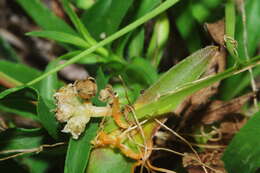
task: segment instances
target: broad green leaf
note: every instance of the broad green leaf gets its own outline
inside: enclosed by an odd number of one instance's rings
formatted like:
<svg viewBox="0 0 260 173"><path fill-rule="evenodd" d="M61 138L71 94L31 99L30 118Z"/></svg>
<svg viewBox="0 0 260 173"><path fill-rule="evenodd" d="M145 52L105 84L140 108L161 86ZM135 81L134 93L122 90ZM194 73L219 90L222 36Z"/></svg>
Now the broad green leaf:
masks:
<svg viewBox="0 0 260 173"><path fill-rule="evenodd" d="M129 85L127 83L127 89L124 85L120 84L117 84L113 85L113 91L115 91L115 94L116 92L119 98L119 101L121 105L129 105L129 101L131 106L140 94L141 91L143 87L142 88L139 84L135 84L133 83Z"/></svg>
<svg viewBox="0 0 260 173"><path fill-rule="evenodd" d="M149 103L147 103L142 107L136 109L136 115L139 119L146 118L144 117L149 118L165 114L177 108L178 105L188 96L199 90L225 78L235 75L246 70L250 67L253 67L259 64L259 57L258 57L253 61L245 64L238 67L234 67L229 69L222 73L209 77L203 79L188 83L184 86L178 89L173 90L173 91L159 97L154 101Z"/></svg>
<svg viewBox="0 0 260 173"><path fill-rule="evenodd" d="M3 111L17 114L18 115L22 116L36 120L38 120L38 118L36 115L36 106L32 103L37 100L37 91L32 88L26 88L26 86L21 86L19 87L7 89L0 93L0 109Z"/></svg>
<svg viewBox="0 0 260 173"><path fill-rule="evenodd" d="M41 144L44 136L42 135L44 134L42 130L40 129L9 129L5 131L0 133L0 150L2 151L9 150L13 150L30 149L39 147ZM3 154L0 155L3 156ZM15 153L10 153L13 154Z"/></svg>
<svg viewBox="0 0 260 173"><path fill-rule="evenodd" d="M0 73L5 74L5 76L7 76L17 81L21 84L26 83L37 77L41 75L41 72L35 69L25 65L11 62L3 60L0 60ZM37 84L35 85L32 86L39 89L39 85ZM4 79L3 77L0 78Z"/></svg>
<svg viewBox="0 0 260 173"><path fill-rule="evenodd" d="M53 14L49 9L44 6L40 0L16 0L16 1L33 19L37 24L45 30L49 30L54 31L67 33L77 35L77 33L66 23L61 19Z"/></svg>
<svg viewBox="0 0 260 173"><path fill-rule="evenodd" d="M39 93L39 98L38 102L37 107L38 116L41 122L44 127L53 138L57 139L58 137L58 123L56 120L54 111L56 107L55 102L55 100L53 96L58 88L59 84L56 73L54 73L41 81L41 85ZM59 61L58 59L49 63L47 67L46 68L45 72L47 72L56 67Z"/></svg>
<svg viewBox="0 0 260 173"><path fill-rule="evenodd" d="M126 65L125 70L125 75L123 75L126 80L128 84L135 83L137 83L146 87L154 83L158 77L156 69L150 64L150 62L145 59L138 57L134 58L133 58L131 63Z"/></svg>
<svg viewBox="0 0 260 173"><path fill-rule="evenodd" d="M98 131L98 126L99 122L98 119L94 119L89 122L83 135L77 140L70 138L69 145L67 152L64 172L67 173L84 173L88 162L91 149L92 149L91 140L93 140L96 135L97 129ZM101 67L97 72L97 76L96 76L98 88L98 90L104 89L109 79L105 77L101 69ZM97 106L103 106L104 103L103 103L97 100L98 95L93 101Z"/></svg>
<svg viewBox="0 0 260 173"><path fill-rule="evenodd" d="M79 140L70 139L66 157L65 165L65 169L64 172L67 173L81 173L85 172L85 168L86 168L88 162L88 158L90 154L90 151L92 147L90 142L96 135L96 133L98 129L98 121L91 120L87 126L85 131L83 135L81 136Z"/></svg>
<svg viewBox="0 0 260 173"><path fill-rule="evenodd" d="M123 18L132 4L134 0L99 0L88 10L83 14L82 19L83 22L87 27L92 36L97 40L101 40L100 35L102 34L106 36L106 37L114 33L118 28Z"/></svg>
<svg viewBox="0 0 260 173"><path fill-rule="evenodd" d="M112 150L114 149L106 148L97 148L92 151L90 159L90 163L87 168L86 173L130 173L131 167L132 166L134 162L131 160L125 157L119 152ZM100 165L101 163L102 165L102 166Z"/></svg>
<svg viewBox="0 0 260 173"><path fill-rule="evenodd" d="M260 112L257 112L254 116L250 118L244 127L242 127L232 140L231 142L226 149L222 158L223 162L224 160L226 170L230 173L238 172L249 173L256 173L256 171L260 166L260 156L259 158L260 152L260 138L259 140L260 132Z"/></svg>
<svg viewBox="0 0 260 173"><path fill-rule="evenodd" d="M214 56L217 51L217 48L213 46L209 46L196 52L175 66L163 75L148 89L147 89L143 95L141 95L134 105L138 118L143 118L151 108L153 114L150 113L149 115L157 114L157 113L152 106L155 106L159 110L166 107L171 102L162 104L161 103L157 104L157 100L160 100L161 96L177 89L182 86L186 83L193 81L199 78L202 73L206 70L209 60ZM117 167L117 165L123 165L119 171L118 169L118 173L130 172L130 169L133 164L130 160L123 157L116 151L111 151L111 149L102 150L97 149L92 153L91 158L92 162L90 162L88 170L93 172L96 169L100 169L96 166L101 164L105 167L111 168L112 166ZM155 130L158 125L155 121L150 123L147 123L144 127L144 132L147 140L151 140L152 137ZM107 133L117 129L117 127L113 121L108 123L104 129ZM136 135L135 139L139 139L141 137ZM128 144L133 145L130 141ZM113 160L113 162L109 162L109 160ZM102 169L98 171L102 173ZM146 113L142 110L148 111ZM160 106L163 108L158 108ZM154 104L151 106L149 105Z"/></svg>
<svg viewBox="0 0 260 173"><path fill-rule="evenodd" d="M147 89L143 95L139 97L134 106L137 109L145 104L151 103L152 102L156 100L161 96L166 94L171 91L173 91L179 88L185 84L189 82L193 81L199 78L202 73L204 72L209 61L215 54L217 51L217 47L211 46L207 47L199 50L194 53L173 67L164 74L151 86Z"/></svg>
<svg viewBox="0 0 260 173"><path fill-rule="evenodd" d="M49 163L47 161L40 158L34 157L30 156L32 157L24 157L21 159L20 164L22 164L28 168L30 173L43 173L47 172L49 167Z"/></svg>
<svg viewBox="0 0 260 173"><path fill-rule="evenodd" d="M88 48L89 46L89 44L84 40L79 37L68 33L55 31L33 31L35 32L30 32L25 35L41 37L50 39L65 43L71 44L82 48Z"/></svg>
<svg viewBox="0 0 260 173"><path fill-rule="evenodd" d="M58 124L55 119L54 112L55 105L53 100L52 95L57 88L57 80L55 74L54 74L43 80L39 87L41 94L40 96L39 91L24 85L14 88L8 89L0 93L0 108L5 111L15 113L19 115L34 119L40 121L52 137L57 138L57 132ZM50 63L47 71L51 69L57 65ZM37 107L33 103L37 101ZM39 116L35 116L37 111Z"/></svg>
<svg viewBox="0 0 260 173"><path fill-rule="evenodd" d="M29 150L35 150L41 146L43 142L44 136L45 135L42 129L23 129L13 128L0 133L0 152L1 150L0 158L5 157L19 153L26 152ZM45 160L40 159L38 153L36 152L32 152L34 153L27 154L23 156L16 159L16 164L11 167L10 168L10 164L8 171L12 171L13 167L18 167L18 165L23 165L27 170L27 172L34 173L44 173L48 167L48 162ZM5 164L7 164L7 161L4 161ZM21 172L21 170L17 171L14 172ZM38 156L34 158L33 156ZM1 165L0 167L3 168ZM5 153L2 152L5 151Z"/></svg>

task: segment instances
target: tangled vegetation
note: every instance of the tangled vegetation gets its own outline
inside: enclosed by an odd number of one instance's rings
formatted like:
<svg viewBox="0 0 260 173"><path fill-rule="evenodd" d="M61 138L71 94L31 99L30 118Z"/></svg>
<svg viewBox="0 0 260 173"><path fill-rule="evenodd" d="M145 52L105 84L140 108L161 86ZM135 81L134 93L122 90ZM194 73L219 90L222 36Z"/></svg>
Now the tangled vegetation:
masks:
<svg viewBox="0 0 260 173"><path fill-rule="evenodd" d="M115 173L140 172L195 173L201 172L255 173L260 171L260 120L258 90L259 86L260 60L260 0L95 0L17 0L10 2L6 0L0 6L2 17L0 21L0 159L1 171L41 173L48 172L83 173Z"/></svg>

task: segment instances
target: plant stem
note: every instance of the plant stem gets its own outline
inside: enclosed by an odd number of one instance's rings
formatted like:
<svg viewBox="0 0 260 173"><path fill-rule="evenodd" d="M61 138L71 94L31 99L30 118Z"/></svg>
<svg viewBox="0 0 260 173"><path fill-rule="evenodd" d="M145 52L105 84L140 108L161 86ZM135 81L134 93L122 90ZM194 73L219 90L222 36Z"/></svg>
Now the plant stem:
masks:
<svg viewBox="0 0 260 173"><path fill-rule="evenodd" d="M242 15L243 32L243 46L245 54L246 60L249 61L250 61L248 50L248 36L246 22L246 14L244 0L241 0L240 5L239 7ZM249 71L250 78L252 90L256 93L258 90L256 86L256 81L255 83L253 72L251 67L248 71ZM254 101L254 105L257 111L258 111L259 107L258 109L258 103L256 95L253 100Z"/></svg>
<svg viewBox="0 0 260 173"><path fill-rule="evenodd" d="M238 56L238 54L236 48L236 44L237 44L234 38L235 32L235 5L234 0L227 0L225 8L225 38L226 46L228 51L235 60L237 64L242 62Z"/></svg>
<svg viewBox="0 0 260 173"><path fill-rule="evenodd" d="M94 45L88 49L84 51L78 55L72 58L65 63L60 65L46 73L45 73L42 75L27 83L27 85L31 85L36 83L40 81L50 75L58 71L71 64L75 63L82 58L87 55L95 51L99 48L115 40L134 29L141 25L152 18L166 10L179 1L180 0L168 0L162 3L162 4L152 11L148 13L139 19L120 30L114 34L113 34L104 40Z"/></svg>

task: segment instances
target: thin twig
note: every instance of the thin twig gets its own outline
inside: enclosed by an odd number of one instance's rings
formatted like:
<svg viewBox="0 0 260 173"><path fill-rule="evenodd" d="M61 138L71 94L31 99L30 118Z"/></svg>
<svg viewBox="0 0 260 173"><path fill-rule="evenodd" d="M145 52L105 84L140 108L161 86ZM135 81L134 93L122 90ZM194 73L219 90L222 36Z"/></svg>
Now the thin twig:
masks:
<svg viewBox="0 0 260 173"><path fill-rule="evenodd" d="M196 156L200 162L202 162L198 154L191 144L184 138L174 131L162 123L157 119L155 119L156 122L166 129L179 138L185 143L189 146ZM208 173L208 172L205 167L206 166L202 165L203 170L207 173Z"/></svg>
<svg viewBox="0 0 260 173"><path fill-rule="evenodd" d="M129 106L129 107L132 112L137 125L140 131L143 141L145 148L144 148L143 163L141 167L141 171L140 172L142 173L143 171L144 164L145 162L148 158L148 153L147 155L148 151L147 148L147 144L143 129L142 130L142 126L141 126L139 121L136 116L135 111L133 107Z"/></svg>
<svg viewBox="0 0 260 173"><path fill-rule="evenodd" d="M19 152L19 153L9 156L1 158L0 157L0 161L2 161L17 157L22 155L30 153L35 153L33 152L37 153L42 152L44 148L50 148L58 146L63 145L66 143L64 142L58 142L60 143L50 144L44 144L38 147L29 149L20 149L8 150L0 151L0 154L4 154L13 153Z"/></svg>

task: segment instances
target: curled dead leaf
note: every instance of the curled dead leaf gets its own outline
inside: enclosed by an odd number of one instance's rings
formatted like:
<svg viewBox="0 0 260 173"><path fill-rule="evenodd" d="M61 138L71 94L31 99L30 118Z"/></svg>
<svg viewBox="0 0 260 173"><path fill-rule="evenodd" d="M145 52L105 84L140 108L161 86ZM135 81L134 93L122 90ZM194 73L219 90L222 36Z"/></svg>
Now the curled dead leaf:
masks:
<svg viewBox="0 0 260 173"><path fill-rule="evenodd" d="M226 45L225 44L224 38L225 30L225 25L224 20L221 20L217 21L213 23L206 23L205 25L209 33L215 42L222 46Z"/></svg>
<svg viewBox="0 0 260 173"><path fill-rule="evenodd" d="M231 100L227 102L216 100L211 103L208 108L204 114L202 119L202 123L207 124L211 124L218 121L221 121L226 115L231 114L237 113L241 113L241 107L250 99L254 97L254 93L251 93L244 95Z"/></svg>

